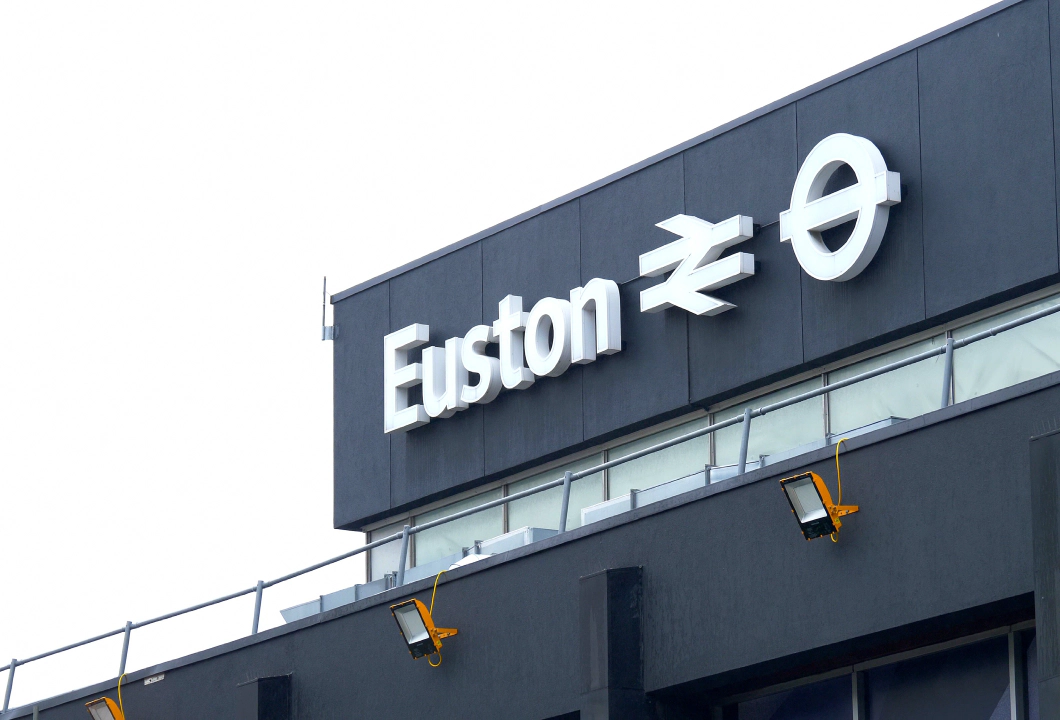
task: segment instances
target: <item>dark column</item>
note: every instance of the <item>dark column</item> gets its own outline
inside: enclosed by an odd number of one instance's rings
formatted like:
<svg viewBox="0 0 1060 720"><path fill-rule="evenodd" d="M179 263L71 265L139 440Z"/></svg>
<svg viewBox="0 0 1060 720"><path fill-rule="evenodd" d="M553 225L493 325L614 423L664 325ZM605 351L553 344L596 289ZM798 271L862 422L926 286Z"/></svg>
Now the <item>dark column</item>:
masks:
<svg viewBox="0 0 1060 720"><path fill-rule="evenodd" d="M291 675L259 678L237 686L237 720L290 720Z"/></svg>
<svg viewBox="0 0 1060 720"><path fill-rule="evenodd" d="M583 696L581 720L638 720L651 717L643 689L642 608L641 567L631 567L606 570L580 579L580 634Z"/></svg>
<svg viewBox="0 0 1060 720"><path fill-rule="evenodd" d="M1041 720L1060 720L1060 530L1060 430L1031 440L1031 465L1033 544L1035 579L1035 604L1038 677L1038 696Z"/></svg>

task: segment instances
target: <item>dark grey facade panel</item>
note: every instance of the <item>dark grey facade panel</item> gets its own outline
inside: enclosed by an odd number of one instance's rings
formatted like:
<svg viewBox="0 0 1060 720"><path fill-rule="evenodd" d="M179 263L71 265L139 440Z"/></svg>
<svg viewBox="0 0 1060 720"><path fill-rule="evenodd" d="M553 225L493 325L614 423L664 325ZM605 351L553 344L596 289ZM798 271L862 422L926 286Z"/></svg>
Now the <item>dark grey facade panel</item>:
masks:
<svg viewBox="0 0 1060 720"><path fill-rule="evenodd" d="M508 294L522 296L524 311L529 312L536 302L545 297L568 299L570 291L580 285L579 201L575 200L532 218L482 241L483 287L483 319L490 324L498 318L498 302ZM582 381L580 368L574 367L558 378L539 377L529 389L505 392L483 407L485 443L485 474L500 472L562 451L581 442L583 436Z"/></svg>
<svg viewBox="0 0 1060 720"><path fill-rule="evenodd" d="M391 437L383 433L383 364L382 337L390 331L389 282L374 286L334 307L334 322L338 330L333 344L334 382L334 527L354 527L362 518L389 511L391 502Z"/></svg>
<svg viewBox="0 0 1060 720"><path fill-rule="evenodd" d="M714 317L688 316L690 396L692 402L705 402L754 384L760 384L803 363L803 349L800 268L790 247L779 242L779 226L774 224L762 229L753 239L740 244L740 250L755 254L755 276L714 292L717 297L734 304L735 308Z"/></svg>
<svg viewBox="0 0 1060 720"><path fill-rule="evenodd" d="M641 567L643 679L607 668L617 687L634 692L639 681L648 695L706 711L694 684L868 637L900 636L911 625L946 633L956 615L1029 595L1034 590L1028 438L1060 405L1060 387L1044 379L1001 392L1009 401L980 398L853 441L843 455L844 501L861 505L861 512L846 519L837 543L803 540L776 480L805 468L819 473L834 488L834 463L827 450L811 454L805 466L781 465L699 491L696 496L581 528L506 557L491 558L443 577L433 615L441 625L459 628L461 634L445 641L440 669L410 658L387 606L412 593L423 601L431 594L428 581L290 626L232 644L231 650L167 667L164 681L145 687L134 672L124 692L129 715L165 720L200 716L235 717L236 686L249 678L292 674L293 717L347 717L405 718L428 709L433 718L538 720L577 711L585 691L580 611L581 578L609 569ZM41 712L43 720L84 717L83 697ZM868 645L831 660L844 666L876 656Z"/></svg>
<svg viewBox="0 0 1060 720"><path fill-rule="evenodd" d="M797 170L796 111L792 104L684 152L687 213L715 223L738 214L749 215L764 228L752 239L732 250L754 253L756 275L713 293L737 307L713 318L688 315L689 400L698 403L803 363L800 269L791 247L780 243L777 223L780 212L788 207Z"/></svg>
<svg viewBox="0 0 1060 720"><path fill-rule="evenodd" d="M418 501L427 496L458 488L484 475L484 454L482 408L476 406L445 419L437 420L412 432L391 434L391 506L398 507ZM482 263L481 246L476 244L415 269L391 281L391 305L390 330L395 331L413 323L424 323L430 325L430 345L441 347L449 337L463 337L467 330L482 322ZM409 362L419 362L421 350L409 352ZM381 352L382 337L375 341ZM382 420L378 429L382 435Z"/></svg>
<svg viewBox="0 0 1060 720"><path fill-rule="evenodd" d="M752 216L757 224L765 226L778 222L780 212L788 208L798 165L796 138L796 111L793 103L684 151L685 191L686 212L711 222L718 222L738 214Z"/></svg>
<svg viewBox="0 0 1060 720"><path fill-rule="evenodd" d="M657 223L684 212L684 185L682 157L678 155L641 170L584 196L581 200L581 279L583 283L595 277L610 279L621 284L639 277L639 255L677 239L675 235L656 227Z"/></svg>
<svg viewBox="0 0 1060 720"><path fill-rule="evenodd" d="M688 386L687 313L676 308L656 313L641 313L639 309L639 291L658 283L658 279L643 278L619 286L622 304L623 350L613 355L600 357L582 368L583 382L584 431L586 438L598 438L667 414L675 414L688 410L687 390Z"/></svg>
<svg viewBox="0 0 1060 720"><path fill-rule="evenodd" d="M815 145L829 135L841 132L868 138L878 147L889 169L900 173L903 187L902 202L890 209L886 237L870 266L858 276L844 282L821 282L802 272L803 331L806 360L825 357L918 323L925 319L920 136L916 52L910 52L798 101L798 150L800 166ZM842 226L830 232L842 236L830 239L841 244L849 234L849 227Z"/></svg>
<svg viewBox="0 0 1060 720"><path fill-rule="evenodd" d="M921 124L926 302L929 318L1058 274L1055 171L1048 12L1046 0L1028 0L918 49Z"/></svg>

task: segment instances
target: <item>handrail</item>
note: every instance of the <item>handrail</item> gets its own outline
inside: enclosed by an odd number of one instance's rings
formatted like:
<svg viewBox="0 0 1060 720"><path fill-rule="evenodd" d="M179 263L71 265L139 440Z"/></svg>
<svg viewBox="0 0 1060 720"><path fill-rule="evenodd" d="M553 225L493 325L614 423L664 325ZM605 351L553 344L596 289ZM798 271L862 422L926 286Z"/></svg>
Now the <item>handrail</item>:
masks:
<svg viewBox="0 0 1060 720"><path fill-rule="evenodd" d="M260 591L308 573L397 540L406 540L409 536L482 511L561 486L564 490L561 506L561 532L566 531L565 522L571 482L581 479L722 429L747 422L752 419L943 354L947 364L944 374L943 408L948 404L952 374L953 351L1050 315L1060 312L1060 303L958 340L948 338L946 344L789 398L756 408L747 407L744 413L697 429L624 456L575 472L566 472L563 477L520 492L415 526L406 525L402 530L366 544L350 551L268 581L261 581L255 586L144 621L126 623L124 627L21 660L14 659L0 670L9 672L2 712L7 712L13 683L14 671L17 667L120 634L125 633L121 667L123 673L131 630L143 627ZM741 444L739 468L745 469L748 435L745 430ZM252 634L256 634L260 609L260 596L255 608ZM399 576L403 576L406 554L400 556Z"/></svg>

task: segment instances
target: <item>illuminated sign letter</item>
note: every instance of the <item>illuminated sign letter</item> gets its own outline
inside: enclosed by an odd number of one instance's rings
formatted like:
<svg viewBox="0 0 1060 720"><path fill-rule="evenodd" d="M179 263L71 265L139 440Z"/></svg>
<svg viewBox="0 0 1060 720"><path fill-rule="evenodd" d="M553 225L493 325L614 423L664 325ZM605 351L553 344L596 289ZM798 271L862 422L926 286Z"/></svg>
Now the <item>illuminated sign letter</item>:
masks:
<svg viewBox="0 0 1060 720"><path fill-rule="evenodd" d="M557 377L565 372L571 364L571 306L570 301L547 297L537 302L529 314L525 329L525 357L530 370L537 376Z"/></svg>
<svg viewBox="0 0 1060 720"><path fill-rule="evenodd" d="M728 248L753 236L753 221L751 217L738 215L716 224L691 216L681 214L656 224L681 238L640 256L640 276L654 277L673 271L670 277L664 282L641 292L641 312L656 312L676 306L698 315L715 315L733 308L732 304L702 293L725 286L754 274L754 258L751 254L740 252L719 260L720 255Z"/></svg>
<svg viewBox="0 0 1060 720"><path fill-rule="evenodd" d="M427 424L430 418L421 404L408 406L408 389L420 383L423 377L423 369L420 363L407 364L408 351L426 343L429 335L429 326L422 324L414 324L384 336L384 432L389 433L401 430L407 430Z"/></svg>
<svg viewBox="0 0 1060 720"><path fill-rule="evenodd" d="M499 317L493 324L493 330L499 342L500 366L501 381L504 387L510 389L524 389L532 385L535 379L533 373L523 364L523 331L526 326L529 314L522 311L522 300L520 296L508 295L498 303Z"/></svg>
<svg viewBox="0 0 1060 720"><path fill-rule="evenodd" d="M462 392L468 381L468 376L461 357L463 340L459 338L449 338L445 344L445 348L431 347L424 349L422 357L423 379L423 406L429 416L433 418L451 417L457 411L466 409L470 406L462 398Z"/></svg>
<svg viewBox="0 0 1060 720"><path fill-rule="evenodd" d="M461 354L462 362L467 371L478 375L480 380L474 385L468 385L462 390L461 397L464 402L471 404L478 403L483 404L488 403L495 399L502 389L499 359L486 355L485 350L487 344L497 339L490 325L477 325L467 332L464 338Z"/></svg>
<svg viewBox="0 0 1060 720"><path fill-rule="evenodd" d="M845 281L857 276L870 263L878 249L888 222L889 207L901 201L900 177L898 173L889 171L881 154L874 144L865 138L839 133L824 138L810 152L799 171L792 193L790 209L780 213L780 240L791 243L799 263L810 276L823 281ZM823 242L820 232L855 219L857 224L844 245L833 253ZM856 184L825 196L824 189L832 174L844 164L852 168L857 178Z"/></svg>
<svg viewBox="0 0 1060 720"><path fill-rule="evenodd" d="M571 315L571 355L573 364L583 364L595 361L598 354L609 355L620 351L622 346L619 287L614 281L595 278L582 287L570 291Z"/></svg>

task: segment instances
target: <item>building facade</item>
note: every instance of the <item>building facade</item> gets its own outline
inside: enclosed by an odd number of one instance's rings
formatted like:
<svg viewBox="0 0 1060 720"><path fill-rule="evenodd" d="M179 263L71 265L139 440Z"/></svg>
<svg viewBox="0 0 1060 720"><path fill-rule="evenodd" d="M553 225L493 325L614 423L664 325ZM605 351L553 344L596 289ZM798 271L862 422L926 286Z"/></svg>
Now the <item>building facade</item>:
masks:
<svg viewBox="0 0 1060 720"><path fill-rule="evenodd" d="M287 625L129 676L128 717L505 718L524 720L623 718L1032 720L1060 718L1060 434L1060 311L1057 176L1060 1L1025 0L998 5L569 195L334 297L335 527L368 532L370 542L414 530L365 554L369 583L286 610ZM835 537L805 541L779 480L812 471L835 489L840 465L846 501L860 506ZM389 608L414 596L427 602L437 581L438 624L457 627L434 667L410 657ZM245 703L245 682L288 675L283 711ZM113 683L40 703L43 718L84 718L84 702ZM564 485L502 502L574 472L564 512ZM716 429L625 462L634 453L727 422ZM853 378L921 354L931 356L852 384ZM417 528L486 503L498 504L449 523ZM163 670L165 683L135 682ZM0 717L29 717L26 707Z"/></svg>

